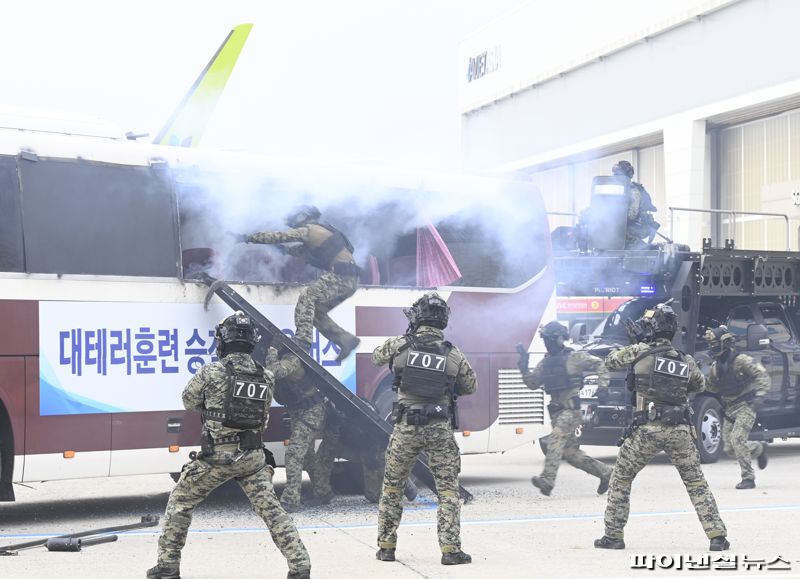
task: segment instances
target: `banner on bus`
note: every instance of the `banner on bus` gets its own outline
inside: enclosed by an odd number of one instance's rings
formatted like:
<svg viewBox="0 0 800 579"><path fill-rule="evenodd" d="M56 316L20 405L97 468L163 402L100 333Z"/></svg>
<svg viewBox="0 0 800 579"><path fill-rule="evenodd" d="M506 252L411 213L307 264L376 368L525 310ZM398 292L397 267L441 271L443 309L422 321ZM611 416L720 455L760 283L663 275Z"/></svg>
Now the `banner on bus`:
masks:
<svg viewBox="0 0 800 579"><path fill-rule="evenodd" d="M202 365L217 360L214 326L232 311L223 304L213 304L207 313L200 304L81 302L44 302L39 303L40 416L51 415L178 410L183 408L181 393L187 383ZM311 356L351 390L355 392L355 356L341 362L335 361L338 351L330 341L316 331ZM257 306L263 314L290 336L294 333L294 307L289 305ZM355 310L353 306L341 305L330 314L333 319L351 333L355 327Z"/></svg>

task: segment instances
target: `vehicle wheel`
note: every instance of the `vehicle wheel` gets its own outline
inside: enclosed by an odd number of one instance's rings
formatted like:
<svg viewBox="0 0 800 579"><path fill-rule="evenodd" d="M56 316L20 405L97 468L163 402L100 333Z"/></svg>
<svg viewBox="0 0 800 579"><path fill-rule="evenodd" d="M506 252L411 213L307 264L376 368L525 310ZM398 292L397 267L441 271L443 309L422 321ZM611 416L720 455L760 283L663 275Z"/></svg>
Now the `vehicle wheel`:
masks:
<svg viewBox="0 0 800 579"><path fill-rule="evenodd" d="M364 490L363 471L360 463L352 461L337 461L334 466L331 476L331 487L336 494L345 495L351 495L362 494Z"/></svg>
<svg viewBox="0 0 800 579"><path fill-rule="evenodd" d="M694 425L697 435L696 443L700 456L700 461L704 464L716 462L721 456L723 452L722 423L723 415L720 403L716 399L709 397L704 397L694 400Z"/></svg>
<svg viewBox="0 0 800 579"><path fill-rule="evenodd" d="M390 387L386 387L379 390L372 402L373 406L375 407L378 414L388 422L392 411L393 404L396 399L396 394Z"/></svg>
<svg viewBox="0 0 800 579"><path fill-rule="evenodd" d="M540 438L539 441L539 445L542 452L545 456L547 455L549 440L549 436L551 435L547 435L545 436Z"/></svg>

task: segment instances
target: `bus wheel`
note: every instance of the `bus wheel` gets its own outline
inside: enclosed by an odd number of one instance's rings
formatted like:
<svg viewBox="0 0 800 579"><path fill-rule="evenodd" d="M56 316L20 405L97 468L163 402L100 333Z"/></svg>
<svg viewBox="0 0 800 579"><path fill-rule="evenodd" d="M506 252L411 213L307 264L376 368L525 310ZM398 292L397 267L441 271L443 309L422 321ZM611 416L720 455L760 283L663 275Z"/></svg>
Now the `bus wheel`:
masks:
<svg viewBox="0 0 800 579"><path fill-rule="evenodd" d="M348 461L337 461L334 466L331 476L331 486L336 494L345 495L354 495L363 493L364 486L362 466L359 462L347 460Z"/></svg>
<svg viewBox="0 0 800 579"><path fill-rule="evenodd" d="M396 393L389 387L385 387L378 390L378 391L371 404L376 408L377 413L385 420L388 422L391 415L393 405L396 399Z"/></svg>
<svg viewBox="0 0 800 579"><path fill-rule="evenodd" d="M722 423L722 411L720 403L714 398L704 396L694 401L694 408L693 425L697 435L696 444L699 452L701 464L715 463L721 457L723 450Z"/></svg>

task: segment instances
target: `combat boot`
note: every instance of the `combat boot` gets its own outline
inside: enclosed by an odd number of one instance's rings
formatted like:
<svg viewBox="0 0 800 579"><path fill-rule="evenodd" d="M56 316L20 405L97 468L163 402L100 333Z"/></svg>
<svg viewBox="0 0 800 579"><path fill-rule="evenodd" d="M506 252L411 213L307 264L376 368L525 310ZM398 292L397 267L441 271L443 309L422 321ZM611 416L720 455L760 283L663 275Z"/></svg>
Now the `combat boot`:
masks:
<svg viewBox="0 0 800 579"><path fill-rule="evenodd" d="M391 562L395 561L395 548L380 548L376 553L376 559L386 562Z"/></svg>
<svg viewBox="0 0 800 579"><path fill-rule="evenodd" d="M287 579L310 579L311 575L310 572L310 568L304 568L306 569L301 569L293 571L288 571Z"/></svg>
<svg viewBox="0 0 800 579"><path fill-rule="evenodd" d="M360 343L361 340L357 337L353 336L353 337L345 339L342 344L341 349L339 353L336 358L337 361L341 361L345 360Z"/></svg>
<svg viewBox="0 0 800 579"><path fill-rule="evenodd" d="M755 483L753 479L743 479L742 481L735 486L735 488L740 490L745 489L752 489L756 487Z"/></svg>
<svg viewBox="0 0 800 579"><path fill-rule="evenodd" d="M768 444L765 442L761 442L761 454L758 456L757 461L758 468L762 470L765 469L768 463Z"/></svg>
<svg viewBox="0 0 800 579"><path fill-rule="evenodd" d="M538 476L533 476L531 479L531 483L540 490L543 495L548 496L550 495L553 489L553 485L551 484L543 478Z"/></svg>
<svg viewBox="0 0 800 579"><path fill-rule="evenodd" d="M159 564L154 567L147 570L146 575L147 579L180 579L180 572L178 566L168 566Z"/></svg>
<svg viewBox="0 0 800 579"><path fill-rule="evenodd" d="M620 539L614 539L604 535L603 537L594 541L594 547L602 549L611 549L618 550L625 549L625 545L624 540Z"/></svg>
<svg viewBox="0 0 800 579"><path fill-rule="evenodd" d="M597 489L597 494L602 495L608 491L611 477L611 471L607 476L601 477L599 485Z"/></svg>
<svg viewBox="0 0 800 579"><path fill-rule="evenodd" d="M719 536L711 539L709 549L712 551L721 551L730 549L730 544L725 536Z"/></svg>
<svg viewBox="0 0 800 579"><path fill-rule="evenodd" d="M442 553L441 564L444 565L455 565L468 564L472 562L472 559L470 555L463 552L464 551L459 550L454 552Z"/></svg>

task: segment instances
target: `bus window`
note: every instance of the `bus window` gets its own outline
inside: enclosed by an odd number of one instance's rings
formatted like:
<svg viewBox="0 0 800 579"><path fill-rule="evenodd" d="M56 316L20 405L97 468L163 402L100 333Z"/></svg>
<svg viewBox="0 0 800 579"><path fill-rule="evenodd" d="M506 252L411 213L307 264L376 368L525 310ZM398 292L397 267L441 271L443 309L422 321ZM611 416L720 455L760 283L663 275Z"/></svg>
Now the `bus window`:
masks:
<svg viewBox="0 0 800 579"><path fill-rule="evenodd" d="M22 244L22 234L20 204L19 184L17 176L16 157L0 156L0 271L9 271L20 272L24 271Z"/></svg>
<svg viewBox="0 0 800 579"><path fill-rule="evenodd" d="M82 161L46 159L30 160L20 159L19 168L23 194L22 199L26 269L30 272L46 273L170 277L177 277L178 251L176 220L172 190L166 175L158 167L129 166Z"/></svg>

